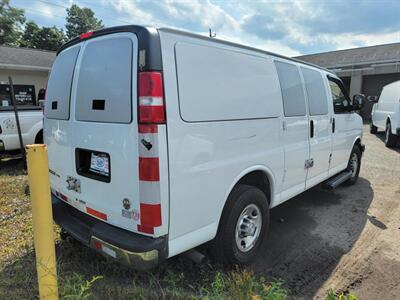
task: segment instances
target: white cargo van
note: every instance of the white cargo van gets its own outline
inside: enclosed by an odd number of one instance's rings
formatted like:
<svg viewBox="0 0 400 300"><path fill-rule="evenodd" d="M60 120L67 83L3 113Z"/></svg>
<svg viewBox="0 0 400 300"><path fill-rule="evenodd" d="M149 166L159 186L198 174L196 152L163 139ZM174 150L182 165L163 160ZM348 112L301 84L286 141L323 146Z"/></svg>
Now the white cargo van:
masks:
<svg viewBox="0 0 400 300"><path fill-rule="evenodd" d="M381 94L378 101L374 104L371 115L370 132L373 133L377 133L378 129L385 130L385 145L388 147L394 147L400 140L400 81L396 81L383 87Z"/></svg>
<svg viewBox="0 0 400 300"><path fill-rule="evenodd" d="M59 51L51 72L46 99L44 135L48 147L54 216L55 221L70 235L107 256L126 262L139 269L149 268L168 258L208 242L214 258L226 264L246 264L254 258L268 229L269 209L324 181L332 188L343 182L354 184L359 174L362 152L362 120L354 111L359 106L351 103L340 79L329 71L298 61L249 47L170 29L157 29L138 26L122 26L90 32L65 44Z"/></svg>

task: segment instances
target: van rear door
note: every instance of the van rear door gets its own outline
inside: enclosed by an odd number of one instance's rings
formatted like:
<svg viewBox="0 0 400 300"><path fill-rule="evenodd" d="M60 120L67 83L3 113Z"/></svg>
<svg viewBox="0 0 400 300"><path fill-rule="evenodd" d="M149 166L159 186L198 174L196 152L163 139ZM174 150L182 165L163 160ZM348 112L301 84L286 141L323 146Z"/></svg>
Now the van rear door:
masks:
<svg viewBox="0 0 400 300"><path fill-rule="evenodd" d="M166 233L167 227L160 224L161 220L154 225L159 227L155 230L140 230L148 211L143 212L143 185L139 177L139 141L141 136L139 132L137 109L138 40L135 34L127 32L119 32L91 38L61 52L58 56L53 68L49 82L49 90L46 102L47 141L49 148L49 163L51 171L51 184L55 194L76 208L103 221L128 230L158 236ZM52 102L63 102L55 104L56 110L61 108L62 112L54 118L52 111ZM159 186L155 185L155 189L149 188L147 192L160 193ZM153 200L158 201L160 197L155 196ZM71 69L75 70L71 78ZM75 57L76 64L72 64ZM65 100L69 97L70 101Z"/></svg>

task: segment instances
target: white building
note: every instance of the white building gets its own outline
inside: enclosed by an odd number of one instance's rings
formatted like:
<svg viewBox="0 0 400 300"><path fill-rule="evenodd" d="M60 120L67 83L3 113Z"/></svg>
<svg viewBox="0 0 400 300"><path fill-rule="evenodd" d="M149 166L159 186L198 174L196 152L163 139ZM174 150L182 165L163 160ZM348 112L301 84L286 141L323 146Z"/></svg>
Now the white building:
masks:
<svg viewBox="0 0 400 300"><path fill-rule="evenodd" d="M35 92L35 100L37 97L39 90L46 87L49 74L56 52L33 49L4 46L0 46L0 95L5 93L5 89L9 82L8 77L11 76L14 84L17 85L23 85L34 86Z"/></svg>

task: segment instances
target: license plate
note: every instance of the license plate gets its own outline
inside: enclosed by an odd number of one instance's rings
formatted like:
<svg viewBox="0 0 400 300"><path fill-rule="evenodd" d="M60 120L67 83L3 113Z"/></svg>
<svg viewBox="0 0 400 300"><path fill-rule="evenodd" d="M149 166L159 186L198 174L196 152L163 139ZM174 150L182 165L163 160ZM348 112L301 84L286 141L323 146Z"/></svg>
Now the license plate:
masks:
<svg viewBox="0 0 400 300"><path fill-rule="evenodd" d="M104 175L109 176L109 159L107 155L101 154L95 155L97 154L91 153L91 160L90 167L90 171L100 174Z"/></svg>

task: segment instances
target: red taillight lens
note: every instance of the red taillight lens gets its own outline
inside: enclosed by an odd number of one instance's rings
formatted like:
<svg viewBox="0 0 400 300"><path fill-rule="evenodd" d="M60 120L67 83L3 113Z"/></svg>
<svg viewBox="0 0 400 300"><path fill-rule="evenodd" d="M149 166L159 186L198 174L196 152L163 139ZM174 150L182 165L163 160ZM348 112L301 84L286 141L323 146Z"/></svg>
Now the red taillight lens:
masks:
<svg viewBox="0 0 400 300"><path fill-rule="evenodd" d="M88 31L88 32L81 34L79 37L81 40L86 39L92 36L93 34L93 32L92 31Z"/></svg>
<svg viewBox="0 0 400 300"><path fill-rule="evenodd" d="M161 72L140 72L138 77L139 83L138 99L139 119L139 123L164 123L165 121L164 97L163 90L163 83L162 76Z"/></svg>

